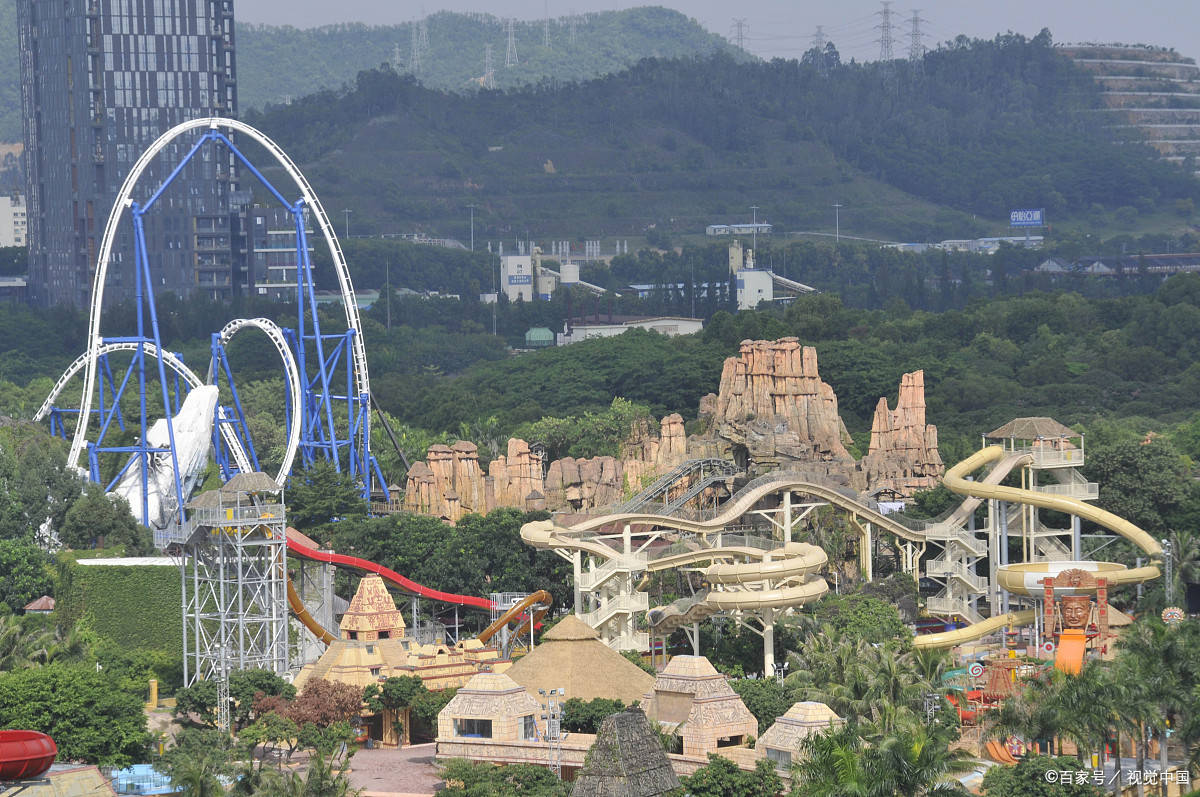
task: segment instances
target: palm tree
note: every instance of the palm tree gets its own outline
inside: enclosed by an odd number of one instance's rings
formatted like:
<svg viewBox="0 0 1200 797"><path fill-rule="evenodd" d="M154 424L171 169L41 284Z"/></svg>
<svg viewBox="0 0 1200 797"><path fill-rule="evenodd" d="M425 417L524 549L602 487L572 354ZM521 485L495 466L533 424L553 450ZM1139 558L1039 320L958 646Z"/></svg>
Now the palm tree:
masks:
<svg viewBox="0 0 1200 797"><path fill-rule="evenodd" d="M9 614L0 617L0 672L7 672L40 662L44 652L54 638L51 632L43 628L27 627L21 617Z"/></svg>
<svg viewBox="0 0 1200 797"><path fill-rule="evenodd" d="M975 767L973 758L965 749L950 750L946 739L939 735L929 733L925 728L918 726L886 738L875 750L869 751L870 771L880 779L880 784L887 787L888 793L908 797L932 797L944 795L966 795L969 793L953 777L973 771Z"/></svg>
<svg viewBox="0 0 1200 797"><path fill-rule="evenodd" d="M1022 692L1006 699L994 710L985 713L983 719L983 740L1002 739L1015 734L1030 743L1045 740L1051 747L1061 728L1060 703L1055 695L1063 674L1055 672L1050 678L1040 678L1032 683Z"/></svg>
<svg viewBox="0 0 1200 797"><path fill-rule="evenodd" d="M219 765L211 756L191 756L178 760L171 768L171 779L183 797L223 797L224 790L218 778Z"/></svg>
<svg viewBox="0 0 1200 797"><path fill-rule="evenodd" d="M793 768L793 796L798 797L874 797L881 794L873 773L867 771L864 765L862 740L853 726L844 727L810 735L801 742L802 758Z"/></svg>

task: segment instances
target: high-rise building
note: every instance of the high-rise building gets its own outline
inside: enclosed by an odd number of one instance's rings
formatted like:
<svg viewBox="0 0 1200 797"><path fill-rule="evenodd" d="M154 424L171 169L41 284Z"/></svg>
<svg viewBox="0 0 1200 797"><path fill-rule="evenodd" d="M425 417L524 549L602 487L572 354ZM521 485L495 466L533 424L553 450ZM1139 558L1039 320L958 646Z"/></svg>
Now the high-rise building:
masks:
<svg viewBox="0 0 1200 797"><path fill-rule="evenodd" d="M30 259L29 296L35 304L87 306L104 226L121 185L142 152L162 133L182 121L207 116L232 116L236 109L233 0L17 0L18 11ZM155 291L226 298L235 291L229 197L237 181L230 153L208 146L189 164L144 217L147 250ZM131 298L135 288L133 228L127 217L121 224L109 266L106 297ZM143 203L188 151L188 142L176 139L141 178L134 200Z"/></svg>

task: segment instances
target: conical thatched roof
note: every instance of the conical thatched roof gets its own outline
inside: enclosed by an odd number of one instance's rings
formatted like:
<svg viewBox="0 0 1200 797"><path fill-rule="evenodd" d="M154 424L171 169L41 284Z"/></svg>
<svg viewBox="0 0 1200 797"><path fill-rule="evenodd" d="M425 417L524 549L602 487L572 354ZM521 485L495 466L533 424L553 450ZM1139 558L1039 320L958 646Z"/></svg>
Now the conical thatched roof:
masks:
<svg viewBox="0 0 1200 797"><path fill-rule="evenodd" d="M986 435L990 439L1008 439L1031 440L1051 438L1069 438L1080 437L1079 433L1049 417L1029 417L1015 419Z"/></svg>
<svg viewBox="0 0 1200 797"><path fill-rule="evenodd" d="M222 504L221 493L216 489L212 489L201 493L186 503L184 508L188 510L205 509L214 509L219 508Z"/></svg>
<svg viewBox="0 0 1200 797"><path fill-rule="evenodd" d="M578 775L571 793L572 797L651 797L679 789L681 785L658 739L644 713L635 707L613 715L603 721L595 742L587 754L583 768Z"/></svg>
<svg viewBox="0 0 1200 797"><path fill-rule="evenodd" d="M601 641L596 631L573 615L567 615L545 634L540 645L516 661L505 673L533 694L539 689L563 688L567 698L575 697L585 701L597 698L620 699L626 704L634 704L653 687L654 678Z"/></svg>
<svg viewBox="0 0 1200 797"><path fill-rule="evenodd" d="M252 472L250 473L240 473L221 486L220 491L224 493L251 493L261 492L278 493L283 489L269 476L262 472Z"/></svg>

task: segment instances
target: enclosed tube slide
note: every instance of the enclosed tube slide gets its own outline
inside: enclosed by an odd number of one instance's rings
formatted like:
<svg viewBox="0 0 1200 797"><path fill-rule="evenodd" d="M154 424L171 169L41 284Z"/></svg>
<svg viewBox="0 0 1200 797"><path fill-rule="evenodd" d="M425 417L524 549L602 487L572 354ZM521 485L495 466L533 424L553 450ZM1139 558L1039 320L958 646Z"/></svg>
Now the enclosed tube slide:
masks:
<svg viewBox="0 0 1200 797"><path fill-rule="evenodd" d="M553 603L553 599L549 592L540 590L529 595L506 611L483 631L477 637L479 641L485 644L497 633L510 623L521 618L527 611L536 606L530 618L525 619L520 625L516 632L518 636L529 627L530 622L537 624L542 620Z"/></svg>
<svg viewBox="0 0 1200 797"><path fill-rule="evenodd" d="M30 730L0 730L0 781L34 778L48 770L55 760L58 750L54 740L46 734Z"/></svg>
<svg viewBox="0 0 1200 797"><path fill-rule="evenodd" d="M289 534L287 540L289 554L316 561L331 564L381 576L384 580L407 592L442 602L491 610L493 603L488 599L445 592L426 587L387 568L364 559L334 553L318 551L301 543Z"/></svg>
<svg viewBox="0 0 1200 797"><path fill-rule="evenodd" d="M289 553L303 558L376 574L391 584L407 592L442 602L490 610L494 605L489 599L444 592L423 586L380 565L358 558L319 551L305 545L292 536L290 527L287 542ZM549 592L540 589L506 612L479 635L479 640L485 644L504 626L518 619L531 607L538 606L530 617L526 617L517 630L518 635L528 629L529 623L539 624L552 606L553 599ZM289 606L296 618L324 644L329 645L338 636L324 627L308 611L289 577L287 581L287 595Z"/></svg>

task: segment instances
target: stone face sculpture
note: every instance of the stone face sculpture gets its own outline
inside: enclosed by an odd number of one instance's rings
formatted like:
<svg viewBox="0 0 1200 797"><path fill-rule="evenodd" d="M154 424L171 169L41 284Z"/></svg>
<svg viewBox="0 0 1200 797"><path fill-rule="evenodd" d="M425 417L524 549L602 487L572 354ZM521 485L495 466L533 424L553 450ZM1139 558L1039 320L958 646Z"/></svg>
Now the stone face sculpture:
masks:
<svg viewBox="0 0 1200 797"><path fill-rule="evenodd" d="M191 389L172 422L177 459L182 480L183 497L186 501L208 461L208 453L212 443L212 429L219 389L214 386L202 386ZM148 516L143 518L142 483L141 469L136 462L127 469L111 493L124 497L128 502L135 518L141 523L153 529L163 529L173 520L178 509L171 456L168 452L154 455L147 470L148 500ZM149 445L158 448L170 448L170 436L166 420L158 419L147 430L146 438Z"/></svg>
<svg viewBox="0 0 1200 797"><path fill-rule="evenodd" d="M1079 630L1085 628L1090 617L1092 600L1087 596L1062 596L1061 601L1061 611L1063 628Z"/></svg>

